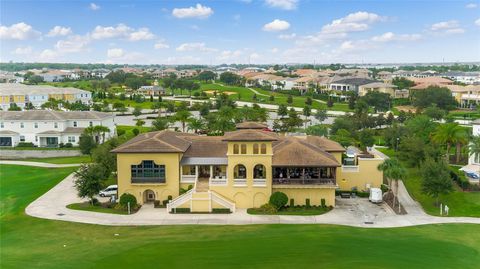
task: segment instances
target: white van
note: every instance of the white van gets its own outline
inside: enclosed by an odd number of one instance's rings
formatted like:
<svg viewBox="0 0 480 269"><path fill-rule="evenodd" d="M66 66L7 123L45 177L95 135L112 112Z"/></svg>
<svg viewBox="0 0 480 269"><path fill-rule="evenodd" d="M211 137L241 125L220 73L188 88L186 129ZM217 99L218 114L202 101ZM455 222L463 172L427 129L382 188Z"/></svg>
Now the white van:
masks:
<svg viewBox="0 0 480 269"><path fill-rule="evenodd" d="M383 201L382 190L379 188L371 188L370 190L369 201L373 203L382 203Z"/></svg>
<svg viewBox="0 0 480 269"><path fill-rule="evenodd" d="M109 197L113 195L117 195L118 187L117 185L110 185L105 189L99 192L99 196L104 197Z"/></svg>

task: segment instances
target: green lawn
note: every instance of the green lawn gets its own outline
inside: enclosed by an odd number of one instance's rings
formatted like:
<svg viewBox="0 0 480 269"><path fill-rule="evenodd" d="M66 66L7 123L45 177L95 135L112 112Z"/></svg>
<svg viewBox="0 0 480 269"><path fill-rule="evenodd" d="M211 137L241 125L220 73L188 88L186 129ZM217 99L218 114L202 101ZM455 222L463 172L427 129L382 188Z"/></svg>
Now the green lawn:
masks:
<svg viewBox="0 0 480 269"><path fill-rule="evenodd" d="M128 212L122 209L110 208L100 206L96 206L92 205L88 202L83 202L85 203L76 203L68 205L67 208L75 210L79 210L97 212L103 213L118 214L126 215Z"/></svg>
<svg viewBox="0 0 480 269"><path fill-rule="evenodd" d="M56 164L72 164L83 163L87 163L91 162L91 157L88 155L83 155L79 156L67 157L62 157L42 158L36 158L18 159L22 161L40 162Z"/></svg>
<svg viewBox="0 0 480 269"><path fill-rule="evenodd" d="M0 268L148 268L152 265L156 268L330 268L477 268L480 263L480 240L479 225L448 224L389 229L367 229L328 225L284 225L194 226L190 225L164 226L113 227L37 219L25 215L24 209L29 203L52 187L71 172L74 168L49 169L8 165L0 165L0 200L1 204L0 227Z"/></svg>
<svg viewBox="0 0 480 269"><path fill-rule="evenodd" d="M450 208L449 213L450 216L480 217L480 192L464 192L455 185L455 191L447 195L442 195L438 198L441 203L445 204ZM415 168L407 168L408 175L404 183L410 195L421 204L424 210L429 214L439 216L440 211L439 207L435 206L435 199L426 195L421 192L421 177L419 168L413 167ZM392 149L384 148L378 148L378 150L391 157L395 155L395 153Z"/></svg>

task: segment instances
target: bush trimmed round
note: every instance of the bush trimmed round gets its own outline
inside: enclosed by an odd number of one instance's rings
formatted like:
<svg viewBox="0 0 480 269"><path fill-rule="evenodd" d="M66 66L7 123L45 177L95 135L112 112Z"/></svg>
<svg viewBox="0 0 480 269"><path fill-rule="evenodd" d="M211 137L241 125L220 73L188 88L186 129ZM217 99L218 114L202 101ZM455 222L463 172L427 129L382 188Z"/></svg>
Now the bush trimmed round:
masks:
<svg viewBox="0 0 480 269"><path fill-rule="evenodd" d="M133 208L135 208L137 205L137 201L135 196L131 194L127 193L123 193L120 198L119 203L122 207L126 208L128 207L128 203L130 203L130 207Z"/></svg>
<svg viewBox="0 0 480 269"><path fill-rule="evenodd" d="M277 209L277 210L286 205L288 201L288 198L286 194L282 192L274 192L270 197L269 203L276 207Z"/></svg>

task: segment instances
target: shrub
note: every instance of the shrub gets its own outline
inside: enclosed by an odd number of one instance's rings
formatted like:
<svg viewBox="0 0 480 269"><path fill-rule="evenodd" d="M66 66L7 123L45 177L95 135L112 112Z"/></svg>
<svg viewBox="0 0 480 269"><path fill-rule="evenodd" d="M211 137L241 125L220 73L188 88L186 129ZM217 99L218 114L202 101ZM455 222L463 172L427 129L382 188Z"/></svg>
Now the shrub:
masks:
<svg viewBox="0 0 480 269"><path fill-rule="evenodd" d="M59 148L64 148L64 143L59 143Z"/></svg>
<svg viewBox="0 0 480 269"><path fill-rule="evenodd" d="M311 207L310 203L310 199L308 197L305 202L306 202L306 206L307 208Z"/></svg>
<svg viewBox="0 0 480 269"><path fill-rule="evenodd" d="M290 207L294 207L294 200L292 197L290 200L290 204L289 205Z"/></svg>
<svg viewBox="0 0 480 269"><path fill-rule="evenodd" d="M273 205L277 210L286 205L288 201L288 198L286 194L282 192L274 192L270 197L269 203Z"/></svg>
<svg viewBox="0 0 480 269"><path fill-rule="evenodd" d="M358 197L364 197L362 198L369 197L369 192L360 192L360 191L356 193Z"/></svg>
<svg viewBox="0 0 480 269"><path fill-rule="evenodd" d="M17 145L17 147L35 147L33 143L31 142L19 142Z"/></svg>
<svg viewBox="0 0 480 269"><path fill-rule="evenodd" d="M136 136L140 133L139 129L135 128L132 130L132 131L135 136Z"/></svg>
<svg viewBox="0 0 480 269"><path fill-rule="evenodd" d="M69 142L65 144L65 148L72 148L73 146L73 144Z"/></svg>
<svg viewBox="0 0 480 269"><path fill-rule="evenodd" d="M166 206L168 204L169 200L163 200L162 203L163 206Z"/></svg>
<svg viewBox="0 0 480 269"><path fill-rule="evenodd" d="M326 206L326 201L323 197L321 200L321 207L325 208Z"/></svg>
<svg viewBox="0 0 480 269"><path fill-rule="evenodd" d="M226 208L213 208L212 211L212 213L222 214L231 213L230 209Z"/></svg>
<svg viewBox="0 0 480 269"><path fill-rule="evenodd" d="M91 203L92 205L96 206L100 205L100 203L98 199L96 198L92 198Z"/></svg>
<svg viewBox="0 0 480 269"><path fill-rule="evenodd" d="M273 205L269 203L263 205L255 211L257 211L259 213L269 214L273 214L277 212L277 208Z"/></svg>
<svg viewBox="0 0 480 269"><path fill-rule="evenodd" d="M173 199L172 195L168 195L167 200L169 201Z"/></svg>
<svg viewBox="0 0 480 269"><path fill-rule="evenodd" d="M190 213L190 208L175 208L177 209L172 209L171 213Z"/></svg>
<svg viewBox="0 0 480 269"><path fill-rule="evenodd" d="M380 187L380 188L383 194L384 193L385 193L389 191L389 187L385 184L382 184Z"/></svg>
<svg viewBox="0 0 480 269"><path fill-rule="evenodd" d="M117 129L117 136L121 136L125 134L125 130L123 129Z"/></svg>
<svg viewBox="0 0 480 269"><path fill-rule="evenodd" d="M127 208L129 203L130 203L130 208L132 209L137 207L137 201L135 196L131 194L127 193L125 193L120 196L120 200L119 203L122 207Z"/></svg>
<svg viewBox="0 0 480 269"><path fill-rule="evenodd" d="M160 201L158 200L154 200L154 207L156 208L160 207Z"/></svg>

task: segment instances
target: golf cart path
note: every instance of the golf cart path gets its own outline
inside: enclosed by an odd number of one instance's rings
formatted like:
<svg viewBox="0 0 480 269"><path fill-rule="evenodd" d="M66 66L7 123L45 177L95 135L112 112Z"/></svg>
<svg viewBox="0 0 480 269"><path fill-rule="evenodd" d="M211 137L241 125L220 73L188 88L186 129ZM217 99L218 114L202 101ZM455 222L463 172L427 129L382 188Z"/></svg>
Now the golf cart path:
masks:
<svg viewBox="0 0 480 269"><path fill-rule="evenodd" d="M74 174L72 173L54 187L27 206L25 210L26 214L35 217L47 219L94 224L116 226L143 225L176 225L199 224L223 225L272 224L331 224L358 227L372 227L376 228L399 227L443 223L467 223L480 224L480 218L456 217L437 217L421 214L395 215L385 204L377 205L369 203L367 199L337 199L337 206L331 211L325 214L316 216L286 216L250 215L242 208L231 214L168 214L164 208L155 208L150 204L144 205L137 213L130 215L111 214L67 209L66 205L87 201L78 197L74 185ZM43 167L66 167L63 165L56 165L32 162L24 162L20 165L29 165ZM21 164L18 160L15 164ZM5 163L3 160L0 164Z"/></svg>

